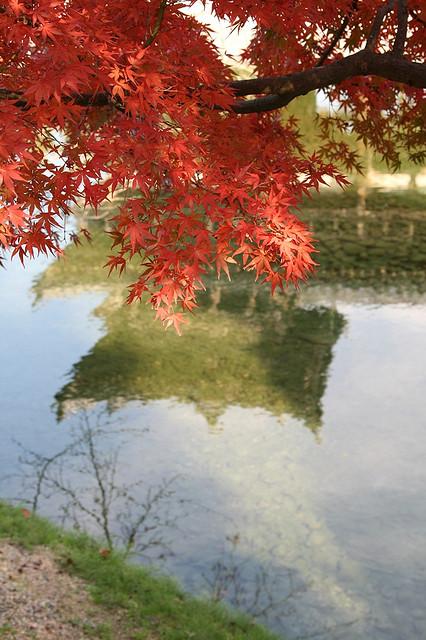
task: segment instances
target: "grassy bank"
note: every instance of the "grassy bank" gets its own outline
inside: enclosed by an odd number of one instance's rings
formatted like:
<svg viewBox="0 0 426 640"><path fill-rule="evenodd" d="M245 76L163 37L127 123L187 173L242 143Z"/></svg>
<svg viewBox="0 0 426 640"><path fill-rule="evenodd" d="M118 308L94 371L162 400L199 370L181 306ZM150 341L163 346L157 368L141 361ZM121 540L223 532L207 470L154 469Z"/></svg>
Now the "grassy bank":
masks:
<svg viewBox="0 0 426 640"><path fill-rule="evenodd" d="M53 551L64 570L81 578L88 583L94 603L108 608L109 613L115 609L125 613L125 619L129 629L129 640L276 640L276 636L259 626L243 615L230 611L222 606L193 598L185 594L169 579L155 576L146 569L129 565L118 552L105 556L100 551L100 543L85 535L61 530L47 521L0 502L0 538L29 548L42 545ZM97 637L114 640L107 628L103 626Z"/></svg>

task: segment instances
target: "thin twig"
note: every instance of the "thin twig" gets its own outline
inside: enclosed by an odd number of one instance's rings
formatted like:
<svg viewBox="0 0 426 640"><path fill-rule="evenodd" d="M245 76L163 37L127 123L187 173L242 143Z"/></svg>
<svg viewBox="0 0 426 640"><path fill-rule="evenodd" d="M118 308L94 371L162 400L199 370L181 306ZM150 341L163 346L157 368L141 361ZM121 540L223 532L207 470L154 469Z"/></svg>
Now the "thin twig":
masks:
<svg viewBox="0 0 426 640"><path fill-rule="evenodd" d="M334 35L330 43L321 55L315 66L322 66L325 61L329 56L338 42L342 36L351 18L358 8L358 0L352 0L352 4L350 9L348 13L343 20L341 25Z"/></svg>
<svg viewBox="0 0 426 640"><path fill-rule="evenodd" d="M156 15L156 19L152 30L150 34L146 39L144 44L144 48L149 47L153 42L158 34L159 33L164 16L165 10L167 4L167 0L162 0L160 4Z"/></svg>
<svg viewBox="0 0 426 640"><path fill-rule="evenodd" d="M102 464L98 461L94 444L92 431L89 424L87 414L84 414L85 425L84 436L88 446L89 458L100 494L100 503L102 523L102 528L110 550L113 546L113 542L110 530L109 516L111 501L111 495L104 483L104 479L102 476ZM113 467L113 477L115 474L115 464ZM113 485L114 478L112 478L112 483Z"/></svg>
<svg viewBox="0 0 426 640"><path fill-rule="evenodd" d="M394 0L390 0L380 8L377 12L375 16L371 30L368 36L365 49L369 50L373 50L380 32L384 19L389 12L393 9L394 4Z"/></svg>
<svg viewBox="0 0 426 640"><path fill-rule="evenodd" d="M402 56L404 49L406 38L407 32L408 14L408 10L406 0L397 0L397 12L398 26L397 33L394 44L393 48L393 52L395 55Z"/></svg>

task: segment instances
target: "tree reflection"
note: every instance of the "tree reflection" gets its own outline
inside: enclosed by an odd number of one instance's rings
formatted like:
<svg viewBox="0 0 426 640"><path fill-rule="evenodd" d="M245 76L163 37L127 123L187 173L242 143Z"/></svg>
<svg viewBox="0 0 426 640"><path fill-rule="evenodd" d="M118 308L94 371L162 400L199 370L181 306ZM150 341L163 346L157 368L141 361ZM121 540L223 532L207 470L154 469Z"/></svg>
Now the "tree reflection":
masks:
<svg viewBox="0 0 426 640"><path fill-rule="evenodd" d="M143 479L129 484L121 480L125 463L122 453L131 430L121 428L111 421L105 411L99 411L95 414L84 410L79 413L77 426L70 428L71 442L54 454L46 455L29 449L18 443L21 453L19 459L23 498L29 503L33 512L44 510L52 503L60 517L61 524L101 535L110 550L118 546L127 554L133 552L143 558L149 550L149 558L160 558L170 552L170 531L176 528L178 519L185 516L185 501L178 499L175 493L176 477L166 479L156 486L149 486ZM141 430L132 430L131 435L133 444L141 435ZM169 510L174 502L174 514Z"/></svg>
<svg viewBox="0 0 426 640"><path fill-rule="evenodd" d="M211 567L209 571L203 574L203 578L207 586L209 595L216 602L225 601L233 607L246 611L254 618L267 619L281 625L284 620L296 612L295 602L299 596L305 593L311 586L297 576L295 569L285 568L278 572L276 568L270 574L266 567L254 568L251 559L240 557L238 547L240 540L240 533L226 537L226 543L222 555Z"/></svg>
<svg viewBox="0 0 426 640"><path fill-rule="evenodd" d="M286 636L297 640L341 638L343 634L361 622L355 611L347 613L346 619L327 624L316 623L314 628L301 634L289 631L294 621L296 628L300 617L299 607L304 607L306 595L314 588L314 581L305 581L294 568L276 567L270 568L254 564L251 558L240 554L239 547L242 537L239 533L226 537L222 555L202 576L210 598L217 602L225 602L232 607L246 612L255 619L277 630L286 630Z"/></svg>
<svg viewBox="0 0 426 640"><path fill-rule="evenodd" d="M300 419L313 431L319 431L322 418L322 399L326 386L333 347L341 334L345 323L343 316L331 304L308 306L303 300L306 293L320 292L323 285L365 293L368 303L374 302L374 292L387 292L394 302L400 300L400 291L426 292L426 220L417 213L394 211L377 211L361 216L352 211L304 211L321 247L319 272L300 296L287 292L271 297L269 291L255 283L245 274L235 274L232 282L225 285L212 279L201 301L201 307L180 339L154 322L151 310L142 305L123 306L124 285L133 280L138 267L130 268L123 281L112 278L106 285L104 272L99 266L108 252L109 240L95 230L93 245L67 249L67 260L51 264L34 287L38 297L71 289L75 294L81 286L107 288L108 296L95 313L104 321L105 335L72 368L69 381L55 395L57 418L61 419L72 410L90 403L106 402L110 411L130 400L146 401L173 398L185 403L192 403L213 426L228 406L261 407L276 415L289 414Z"/></svg>

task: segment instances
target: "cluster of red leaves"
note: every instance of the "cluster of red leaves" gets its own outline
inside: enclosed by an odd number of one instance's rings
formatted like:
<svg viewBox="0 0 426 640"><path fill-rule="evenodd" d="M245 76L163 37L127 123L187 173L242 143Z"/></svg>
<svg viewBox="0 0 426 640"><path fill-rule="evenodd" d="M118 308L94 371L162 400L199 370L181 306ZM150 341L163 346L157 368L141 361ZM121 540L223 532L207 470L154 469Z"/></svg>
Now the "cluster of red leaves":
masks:
<svg viewBox="0 0 426 640"><path fill-rule="evenodd" d="M115 0L106 3L95 0L4 0L0 12L0 244L23 260L39 252L58 253L65 219L79 201L95 209L120 189L128 195L114 219L113 240L114 252L109 261L110 269L124 269L129 259L141 261L141 276L130 289L129 302L147 293L162 322L178 326L184 311L195 307L197 290L203 287L203 277L211 267L229 274L229 264L238 263L275 288L305 278L314 269L312 235L291 211L303 195L331 177L345 185L345 179L322 154L308 154L302 147L294 120L284 123L278 114L239 116L228 109L234 99L227 86L233 74L219 56L206 29L185 11L192 2L176 0ZM313 65L331 33L350 7L349 0L334 3L297 0L293 3L215 0L212 11L241 27L250 18L256 22L255 35L244 57L262 73L284 73ZM361 92L354 82L331 94L365 120L366 98L376 99L372 84L367 78ZM369 115L364 137L379 139L377 125L399 100L396 88L386 88L377 99L377 114ZM362 42L379 3L375 0L364 0L358 23L348 30L344 47L354 48ZM399 120L402 126L409 110L418 113L419 91L411 91ZM408 45L414 52L421 46L417 31L412 29ZM412 2L413 10L420 11L420 1Z"/></svg>

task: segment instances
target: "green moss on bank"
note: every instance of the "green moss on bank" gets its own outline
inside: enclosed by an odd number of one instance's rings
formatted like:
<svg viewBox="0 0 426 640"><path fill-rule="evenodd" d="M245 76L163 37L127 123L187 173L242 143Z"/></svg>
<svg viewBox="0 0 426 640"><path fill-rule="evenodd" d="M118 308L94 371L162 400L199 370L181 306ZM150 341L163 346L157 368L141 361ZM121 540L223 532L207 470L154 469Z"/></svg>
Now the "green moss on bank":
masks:
<svg viewBox="0 0 426 640"><path fill-rule="evenodd" d="M129 638L136 640L276 640L277 636L255 624L245 616L231 611L222 606L193 598L183 593L172 580L155 576L146 569L128 565L118 551L104 557L99 553L100 543L84 534L63 531L45 520L36 516L25 517L21 510L0 502L0 537L29 548L39 545L47 546L55 553L65 570L83 579L88 583L95 603L107 607L109 612L115 609L125 610L130 632Z"/></svg>

